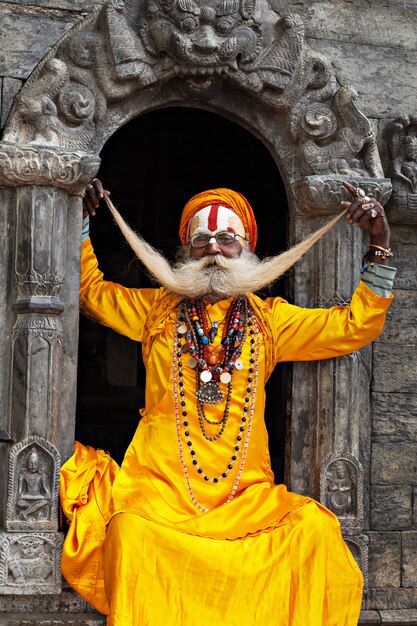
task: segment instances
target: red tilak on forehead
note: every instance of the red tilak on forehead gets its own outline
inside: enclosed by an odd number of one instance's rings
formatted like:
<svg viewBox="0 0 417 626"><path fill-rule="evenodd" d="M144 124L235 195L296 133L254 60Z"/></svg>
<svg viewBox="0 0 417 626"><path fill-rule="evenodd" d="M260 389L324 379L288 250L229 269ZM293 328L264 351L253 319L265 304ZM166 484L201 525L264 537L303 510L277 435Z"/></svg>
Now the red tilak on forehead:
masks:
<svg viewBox="0 0 417 626"><path fill-rule="evenodd" d="M216 205L212 205L210 211L208 218L208 229L213 232L217 230L217 221L219 205L217 203Z"/></svg>

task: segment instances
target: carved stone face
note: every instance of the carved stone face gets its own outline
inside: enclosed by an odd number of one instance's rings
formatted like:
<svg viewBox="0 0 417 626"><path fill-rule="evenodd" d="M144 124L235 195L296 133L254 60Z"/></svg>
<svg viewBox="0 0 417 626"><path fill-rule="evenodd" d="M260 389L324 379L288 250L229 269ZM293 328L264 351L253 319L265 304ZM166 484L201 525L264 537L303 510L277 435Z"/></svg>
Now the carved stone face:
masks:
<svg viewBox="0 0 417 626"><path fill-rule="evenodd" d="M341 478L348 477L348 470L345 464L340 462L334 465L335 473L338 478Z"/></svg>
<svg viewBox="0 0 417 626"><path fill-rule="evenodd" d="M251 61L257 54L260 41L260 32L255 21L248 19L253 9L254 1L225 0L209 5L207 0L152 0L148 6L147 18L142 24L142 34L152 53L158 56L168 56L175 59L184 68L183 75L189 74L200 76L219 74L238 68L238 64Z"/></svg>
<svg viewBox="0 0 417 626"><path fill-rule="evenodd" d="M19 541L20 551L23 557L30 558L34 557L41 553L42 548L43 544L43 540L35 538L28 539L23 539Z"/></svg>
<svg viewBox="0 0 417 626"><path fill-rule="evenodd" d="M27 458L26 465L27 468L30 473L35 473L38 471L39 467L39 457L36 451L31 451Z"/></svg>

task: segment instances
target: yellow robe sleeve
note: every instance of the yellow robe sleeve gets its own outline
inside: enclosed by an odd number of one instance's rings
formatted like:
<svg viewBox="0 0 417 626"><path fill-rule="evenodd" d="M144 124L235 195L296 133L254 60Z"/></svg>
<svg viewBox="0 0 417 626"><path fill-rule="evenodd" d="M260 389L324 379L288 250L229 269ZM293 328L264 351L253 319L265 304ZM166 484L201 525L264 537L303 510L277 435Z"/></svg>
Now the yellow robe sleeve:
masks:
<svg viewBox="0 0 417 626"><path fill-rule="evenodd" d="M393 297L385 298L376 295L362 280L354 293L349 307L337 306L327 309L320 308L308 309L289 304L285 300L278 298L268 300L277 330L276 339L277 343L276 362L291 361L305 361L331 358L348 354L368 344L377 338L382 331L385 320L386 311L390 305Z"/></svg>
<svg viewBox="0 0 417 626"><path fill-rule="evenodd" d="M83 313L95 321L111 328L117 332L137 341L142 341L144 326L147 315L160 290L149 288L139 289L129 288L103 279L103 273L99 270L97 260L90 239L82 243L80 293L80 306Z"/></svg>

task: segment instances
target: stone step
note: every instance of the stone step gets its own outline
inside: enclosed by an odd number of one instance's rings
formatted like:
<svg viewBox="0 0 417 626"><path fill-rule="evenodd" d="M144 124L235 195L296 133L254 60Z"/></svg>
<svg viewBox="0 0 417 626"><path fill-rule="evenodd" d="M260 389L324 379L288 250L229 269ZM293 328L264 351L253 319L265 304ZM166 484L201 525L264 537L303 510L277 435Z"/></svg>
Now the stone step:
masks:
<svg viewBox="0 0 417 626"><path fill-rule="evenodd" d="M376 611L372 610L366 611L361 611L359 623L359 626L417 626L417 609L401 609L397 610L382 610Z"/></svg>
<svg viewBox="0 0 417 626"><path fill-rule="evenodd" d="M106 622L106 618L102 615L92 613L76 614L58 614L32 613L29 615L26 613L14 614L0 614L0 626L105 626ZM398 610L362 611L360 617L359 626L417 626L417 609L408 609L406 610Z"/></svg>
<svg viewBox="0 0 417 626"><path fill-rule="evenodd" d="M48 614L42 613L20 614L0 614L0 626L105 626L106 622L105 616L96 614Z"/></svg>

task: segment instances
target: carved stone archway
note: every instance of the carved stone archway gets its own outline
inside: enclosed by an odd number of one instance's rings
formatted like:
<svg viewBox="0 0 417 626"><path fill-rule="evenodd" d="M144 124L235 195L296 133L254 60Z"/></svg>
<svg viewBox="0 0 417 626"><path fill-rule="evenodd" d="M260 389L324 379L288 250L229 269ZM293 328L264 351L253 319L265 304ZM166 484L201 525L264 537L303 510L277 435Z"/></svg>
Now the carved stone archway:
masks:
<svg viewBox="0 0 417 626"><path fill-rule="evenodd" d="M16 98L0 147L0 192L10 234L3 255L6 271L6 292L14 295L0 304L4 325L0 356L5 360L0 382L8 431L16 444L36 435L67 458L72 451L75 397L77 338L79 234L81 227L81 194L99 168L99 150L114 131L135 116L161 106L198 106L231 118L257 136L269 149L285 182L290 208L290 240L298 241L338 210L343 197L342 180L360 181L361 186L383 203L388 199L392 185L383 175L375 139L369 120L356 108L354 91L339 84L328 60L305 45L303 23L297 15L286 14L264 0L150 0L141 2L110 0L95 16L71 31L42 62ZM368 350L334 361L296 365L293 370L290 431L287 449L288 484L292 489L320 497L320 467L331 454L340 453L359 461L368 472L369 354ZM323 306L347 301L357 280L357 266L362 250L361 233L341 226L321 241L307 259L294 269L293 294L296 304ZM23 583L11 571L5 574L4 593L34 593L33 585ZM36 530L38 553L58 549L59 542ZM36 582L36 593L50 593L50 572ZM3 454L0 466L5 469L16 455ZM23 541L34 532L30 526L19 529ZM9 545L8 533L2 533L3 543Z"/></svg>

